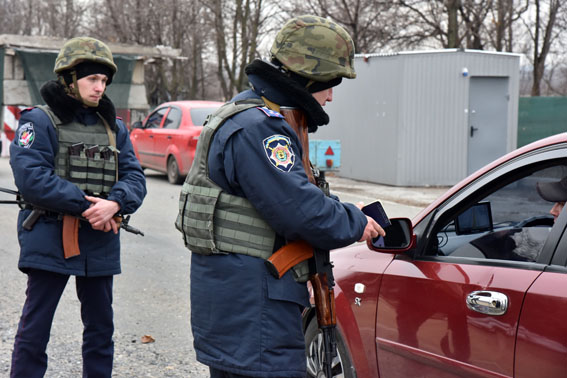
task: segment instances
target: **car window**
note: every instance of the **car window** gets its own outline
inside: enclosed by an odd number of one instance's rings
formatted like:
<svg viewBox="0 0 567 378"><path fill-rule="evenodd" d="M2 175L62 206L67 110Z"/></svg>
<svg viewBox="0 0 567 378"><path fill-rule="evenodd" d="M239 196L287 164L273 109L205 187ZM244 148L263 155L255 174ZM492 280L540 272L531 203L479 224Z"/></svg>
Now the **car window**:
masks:
<svg viewBox="0 0 567 378"><path fill-rule="evenodd" d="M190 113L193 124L199 126L203 125L205 121L207 116L217 110L217 108L212 107L208 107L206 108L192 108Z"/></svg>
<svg viewBox="0 0 567 378"><path fill-rule="evenodd" d="M164 129L175 129L179 128L181 120L182 113L180 109L173 107L171 107L163 126Z"/></svg>
<svg viewBox="0 0 567 378"><path fill-rule="evenodd" d="M149 116L145 126L147 128L159 128L162 120L164 116L168 109L169 108L165 107L159 109L155 111Z"/></svg>
<svg viewBox="0 0 567 378"><path fill-rule="evenodd" d="M507 180L500 185L491 182L488 187L492 186L494 190L488 190L489 194L483 195L480 199L457 210L451 218L435 226L433 242L426 253L430 255L515 261L536 262L539 255L554 223L554 217L549 213L555 204L540 197L536 188L537 182L547 182L558 181L567 175L567 168L564 164L527 171L523 174L515 172L512 180Z"/></svg>

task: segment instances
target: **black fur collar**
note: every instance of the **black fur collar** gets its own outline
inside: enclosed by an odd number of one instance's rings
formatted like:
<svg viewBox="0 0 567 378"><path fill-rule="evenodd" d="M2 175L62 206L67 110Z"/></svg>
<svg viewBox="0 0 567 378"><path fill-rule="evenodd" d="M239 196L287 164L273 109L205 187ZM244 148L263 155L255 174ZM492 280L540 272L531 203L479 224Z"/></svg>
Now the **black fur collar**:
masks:
<svg viewBox="0 0 567 378"><path fill-rule="evenodd" d="M260 90L255 86L254 90L258 95L263 96L280 105L289 105L281 102L276 98L278 94L282 95L296 106L301 108L305 113L309 132L315 132L319 126L325 125L329 123L329 117L322 107L309 92L295 81L270 64L260 60L255 60L245 68L245 73L250 76L250 82L254 81L253 76L258 76L262 83L269 87L266 91ZM268 90L272 87L273 91Z"/></svg>
<svg viewBox="0 0 567 378"><path fill-rule="evenodd" d="M60 120L64 123L70 123L75 117L75 115L85 110L85 108L82 102L66 94L65 88L60 82L53 80L45 83L40 90L40 94L46 103ZM116 128L116 110L111 100L105 94L101 99L98 107L92 109L100 114L108 123L114 131Z"/></svg>

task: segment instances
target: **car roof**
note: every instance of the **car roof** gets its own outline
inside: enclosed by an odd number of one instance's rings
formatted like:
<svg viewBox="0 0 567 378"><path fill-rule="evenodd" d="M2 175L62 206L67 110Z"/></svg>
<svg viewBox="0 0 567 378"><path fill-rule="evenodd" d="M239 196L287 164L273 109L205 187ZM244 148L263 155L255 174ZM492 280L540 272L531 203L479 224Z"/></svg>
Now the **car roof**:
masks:
<svg viewBox="0 0 567 378"><path fill-rule="evenodd" d="M567 133L561 133L534 142L517 149L493 161L467 177L455 185L437 199L413 218L412 222L414 226L422 220L433 210L450 197L479 177L499 166L522 155L538 149L557 144L567 143Z"/></svg>

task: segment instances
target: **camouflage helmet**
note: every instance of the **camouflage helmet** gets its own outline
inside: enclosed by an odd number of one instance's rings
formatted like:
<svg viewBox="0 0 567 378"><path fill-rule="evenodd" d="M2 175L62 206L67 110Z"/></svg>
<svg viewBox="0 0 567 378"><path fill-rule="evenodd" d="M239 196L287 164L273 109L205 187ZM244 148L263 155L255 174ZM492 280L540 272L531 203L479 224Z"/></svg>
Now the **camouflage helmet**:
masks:
<svg viewBox="0 0 567 378"><path fill-rule="evenodd" d="M356 74L353 66L354 54L354 43L349 34L340 26L334 22L317 16L305 15L290 19L278 33L270 51L273 58L277 59L288 69L299 75L318 82L326 82L340 77L355 78Z"/></svg>
<svg viewBox="0 0 567 378"><path fill-rule="evenodd" d="M103 64L110 68L113 74L115 74L117 70L117 66L115 65L111 51L107 45L96 39L88 37L77 37L66 42L61 49L56 59L55 63L54 72L57 74L74 67L78 64L85 61L89 61Z"/></svg>

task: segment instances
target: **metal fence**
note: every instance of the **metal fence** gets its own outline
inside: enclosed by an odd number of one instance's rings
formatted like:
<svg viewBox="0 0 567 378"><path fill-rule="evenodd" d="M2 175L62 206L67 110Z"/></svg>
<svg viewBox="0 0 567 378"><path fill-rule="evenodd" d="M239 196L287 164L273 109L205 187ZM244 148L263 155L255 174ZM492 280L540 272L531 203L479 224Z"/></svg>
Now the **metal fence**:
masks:
<svg viewBox="0 0 567 378"><path fill-rule="evenodd" d="M518 130L517 146L520 147L542 138L567 131L567 97L525 97L519 99Z"/></svg>

